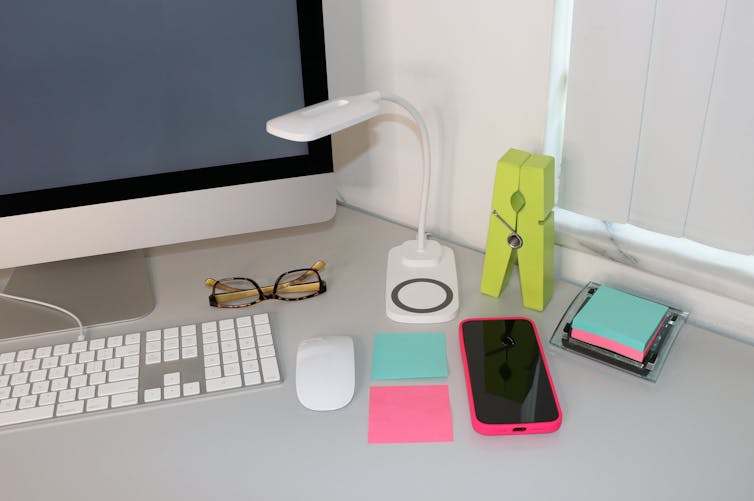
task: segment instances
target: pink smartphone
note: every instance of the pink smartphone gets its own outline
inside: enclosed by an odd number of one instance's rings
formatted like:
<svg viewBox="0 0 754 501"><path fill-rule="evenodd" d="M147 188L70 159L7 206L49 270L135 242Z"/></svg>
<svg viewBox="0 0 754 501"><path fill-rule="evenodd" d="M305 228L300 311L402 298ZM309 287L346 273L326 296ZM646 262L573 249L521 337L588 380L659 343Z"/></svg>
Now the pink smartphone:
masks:
<svg viewBox="0 0 754 501"><path fill-rule="evenodd" d="M459 327L461 352L463 359L473 428L479 433L487 435L545 433L554 432L560 427L562 415L545 356L534 321L521 317L477 318L463 320Z"/></svg>

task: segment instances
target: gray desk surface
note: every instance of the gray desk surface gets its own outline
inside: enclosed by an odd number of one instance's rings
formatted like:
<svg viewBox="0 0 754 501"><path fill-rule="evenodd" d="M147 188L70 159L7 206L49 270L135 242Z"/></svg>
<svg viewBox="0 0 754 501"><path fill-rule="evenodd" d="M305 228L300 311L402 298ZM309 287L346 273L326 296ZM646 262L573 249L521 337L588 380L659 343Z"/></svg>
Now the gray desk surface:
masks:
<svg viewBox="0 0 754 501"><path fill-rule="evenodd" d="M523 309L516 278L499 299L478 293L483 255L467 249L456 248L462 308L455 321L431 326L392 323L384 314L384 279L388 248L413 237L414 232L341 207L333 221L314 226L156 249L149 251L158 304L156 311L140 321L92 330L93 337L229 316L208 306L202 280L208 276L245 275L267 280L286 270L325 259L328 293L312 300L289 304L271 300L257 308L269 312L275 328L285 382L276 388L25 427L0 433L0 499L139 499L222 500L249 499L754 499L754 348L686 325L676 343L658 383L648 383L547 345L546 350L564 414L561 430L549 435L484 437L471 429L457 334L458 321L468 317L522 315L535 319L542 336L547 340L579 286L559 282L548 308L541 313ZM366 441L371 343L374 332L440 331L446 334L454 441L447 443L369 445ZM338 412L318 413L304 409L296 400L294 366L296 345L304 338L327 334L346 334L355 337L358 385L352 403Z"/></svg>

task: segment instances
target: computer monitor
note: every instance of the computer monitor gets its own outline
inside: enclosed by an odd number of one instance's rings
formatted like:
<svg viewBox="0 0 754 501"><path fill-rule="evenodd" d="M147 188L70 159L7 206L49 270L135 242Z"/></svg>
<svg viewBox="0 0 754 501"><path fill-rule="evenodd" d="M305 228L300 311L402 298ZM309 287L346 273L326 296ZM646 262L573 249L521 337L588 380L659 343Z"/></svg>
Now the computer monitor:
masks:
<svg viewBox="0 0 754 501"><path fill-rule="evenodd" d="M148 312L150 305L132 305L133 311L105 313L117 300L107 296L100 305L91 305L92 297L121 291L119 280L130 275L118 262L144 262L123 251L319 222L331 218L335 210L335 186L329 138L302 145L267 135L264 123L272 117L328 98L321 2L306 0L253 0L92 2L84 0L20 2L0 0L0 240L0 269L16 268L7 292L60 302L92 324L135 318ZM12 305L22 331L50 330L51 323L34 326L33 318L49 317L33 307ZM93 279L92 288L79 282L65 283L71 277ZM9 303L0 299L0 316L7 320ZM76 289L87 297L80 305L75 302ZM107 267L102 270L88 268L98 261ZM144 278L133 287L143 288Z"/></svg>

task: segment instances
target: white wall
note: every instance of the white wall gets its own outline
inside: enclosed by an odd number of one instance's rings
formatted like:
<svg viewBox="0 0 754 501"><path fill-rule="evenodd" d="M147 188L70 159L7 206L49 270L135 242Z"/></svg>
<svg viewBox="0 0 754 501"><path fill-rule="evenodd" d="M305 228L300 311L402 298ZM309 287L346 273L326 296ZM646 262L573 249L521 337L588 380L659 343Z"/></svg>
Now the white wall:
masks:
<svg viewBox="0 0 754 501"><path fill-rule="evenodd" d="M324 0L324 8L330 93L332 97L378 89L400 95L414 103L428 123L433 161L428 224L430 233L478 248L485 246L488 214L497 159L511 146L533 152L541 152L545 127L552 12L552 0L469 0L462 2L451 0ZM418 219L421 157L418 131L402 109L385 103L386 114L332 137L339 193L345 202L415 227Z"/></svg>
<svg viewBox="0 0 754 501"><path fill-rule="evenodd" d="M478 249L484 249L496 161L510 147L541 153L546 129L551 36L555 5L559 0L469 0L462 2L447 0L324 0L324 7L330 93L334 97L377 89L399 94L411 101L426 118L432 142L433 170L428 226L432 234ZM579 236L579 227L565 227L556 221L560 236L556 271L563 279L582 284L590 280L626 287L691 312L690 322L754 343L754 308L730 292L739 290L735 264L723 270L733 277L721 292L716 286L719 270L711 269L700 280L711 287L685 284L654 274L665 265L653 256L635 252L633 242L619 242L609 227L597 243L590 240L595 232ZM421 159L418 131L405 112L386 103L387 113L333 137L333 146L340 198L346 203L413 227L417 226Z"/></svg>

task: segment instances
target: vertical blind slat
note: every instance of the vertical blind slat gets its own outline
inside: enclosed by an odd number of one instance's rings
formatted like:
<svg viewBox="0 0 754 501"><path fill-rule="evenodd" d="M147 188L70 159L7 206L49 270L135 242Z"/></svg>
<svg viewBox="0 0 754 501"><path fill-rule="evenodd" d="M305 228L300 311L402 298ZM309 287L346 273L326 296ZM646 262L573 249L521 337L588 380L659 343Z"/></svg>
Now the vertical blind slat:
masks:
<svg viewBox="0 0 754 501"><path fill-rule="evenodd" d="M749 0L728 0L716 68L699 159L685 231L686 237L712 246L746 254L754 254L754 156L751 149L754 144L754 51L754 33L751 28L754 17L754 3Z"/></svg>
<svg viewBox="0 0 754 501"><path fill-rule="evenodd" d="M571 51L561 173L559 205L569 210L601 219L625 223L628 219L648 62L655 2L651 0L614 1L596 0L580 0L574 3Z"/></svg>
<svg viewBox="0 0 754 501"><path fill-rule="evenodd" d="M662 0L657 5L643 116L629 222L643 228L673 236L682 236L692 188L709 96L725 4L725 0Z"/></svg>

